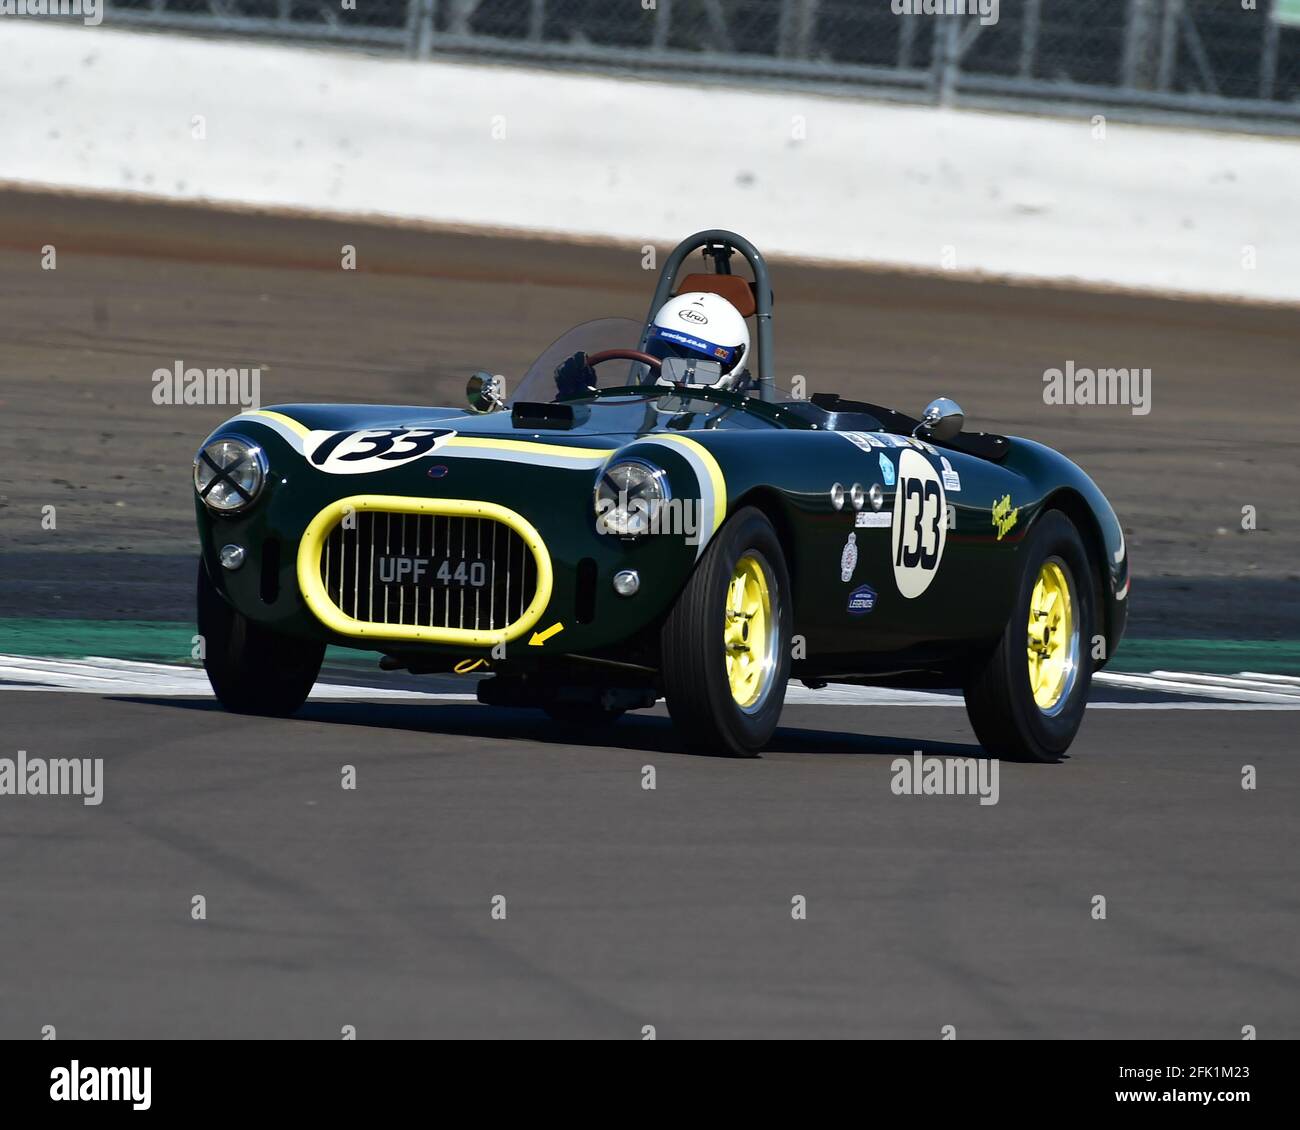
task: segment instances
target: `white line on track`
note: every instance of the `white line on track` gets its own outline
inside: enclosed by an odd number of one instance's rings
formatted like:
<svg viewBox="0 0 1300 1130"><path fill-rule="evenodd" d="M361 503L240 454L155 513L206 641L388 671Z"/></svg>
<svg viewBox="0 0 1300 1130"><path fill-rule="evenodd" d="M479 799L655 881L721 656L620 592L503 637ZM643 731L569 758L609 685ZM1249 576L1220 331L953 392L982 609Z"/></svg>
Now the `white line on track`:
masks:
<svg viewBox="0 0 1300 1130"><path fill-rule="evenodd" d="M0 689L127 696L212 697L205 673L199 668L98 657L76 661L0 654ZM1158 671L1147 675L1101 672L1093 678L1099 686L1139 692L1196 697L1204 701L1090 702L1089 709L1142 710L1300 710L1300 678L1246 672L1230 676ZM795 683L787 689L786 705L963 707L963 697L953 693L843 685L813 691ZM454 702L475 702L476 694L324 683L318 683L309 696L315 700L402 700Z"/></svg>
<svg viewBox="0 0 1300 1130"><path fill-rule="evenodd" d="M1151 673L1152 677L1173 680L1203 686L1216 686L1234 689L1243 689L1283 695L1300 696L1300 686L1268 683L1242 675L1197 674L1172 672L1158 670Z"/></svg>
<svg viewBox="0 0 1300 1130"><path fill-rule="evenodd" d="M1101 672L1094 676L1094 681L1100 685L1120 688L1161 692L1171 694L1187 694L1230 701L1283 703L1296 700L1286 692L1278 689L1244 685L1230 686L1215 682L1197 681L1214 677L1167 672L1153 675Z"/></svg>
<svg viewBox="0 0 1300 1130"><path fill-rule="evenodd" d="M1242 677L1248 678L1267 684L1277 683L1287 685L1300 687L1300 677L1284 675L1253 672L1241 672Z"/></svg>

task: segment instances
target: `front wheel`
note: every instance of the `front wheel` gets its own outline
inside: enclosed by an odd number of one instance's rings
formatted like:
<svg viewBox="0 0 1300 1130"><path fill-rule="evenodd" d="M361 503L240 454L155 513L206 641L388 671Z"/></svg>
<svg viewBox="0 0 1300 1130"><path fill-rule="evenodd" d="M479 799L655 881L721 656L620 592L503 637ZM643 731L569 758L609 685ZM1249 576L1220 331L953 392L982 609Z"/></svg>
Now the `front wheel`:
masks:
<svg viewBox="0 0 1300 1130"><path fill-rule="evenodd" d="M226 709L238 713L281 716L293 713L303 704L316 680L324 657L325 645L280 635L254 622L232 608L216 589L203 562L199 563L197 600L198 628L204 647L204 667L217 698Z"/></svg>
<svg viewBox="0 0 1300 1130"><path fill-rule="evenodd" d="M770 520L757 508L744 508L731 518L713 539L669 615L661 632L661 669L668 710L686 745L693 750L739 757L754 757L772 737L781 713L790 666L791 609L790 586L783 550Z"/></svg>
<svg viewBox="0 0 1300 1130"><path fill-rule="evenodd" d="M1090 643L1097 619L1096 588L1088 555L1076 527L1062 511L1048 511L1038 520L1024 548L1024 571L1010 619L995 649L973 665L964 689L968 714L976 735L988 753L1014 760L1054 762L1069 748L1081 723L1089 693L1091 676Z"/></svg>

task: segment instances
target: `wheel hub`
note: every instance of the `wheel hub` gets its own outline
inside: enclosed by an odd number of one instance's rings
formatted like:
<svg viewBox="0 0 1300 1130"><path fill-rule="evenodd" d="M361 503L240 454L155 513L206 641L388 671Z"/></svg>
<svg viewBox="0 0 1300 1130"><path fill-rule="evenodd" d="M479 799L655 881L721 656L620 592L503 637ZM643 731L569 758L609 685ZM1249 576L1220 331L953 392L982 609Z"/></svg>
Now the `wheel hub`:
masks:
<svg viewBox="0 0 1300 1130"><path fill-rule="evenodd" d="M1062 561L1052 557L1041 566L1030 600L1027 630L1027 651L1029 680L1034 699L1041 710L1049 713L1060 705L1073 685L1078 661L1078 627L1070 577Z"/></svg>
<svg viewBox="0 0 1300 1130"><path fill-rule="evenodd" d="M775 621L769 584L763 564L754 556L744 556L737 562L727 589L723 634L727 678L732 697L740 708L751 708L760 701L771 684L775 669Z"/></svg>

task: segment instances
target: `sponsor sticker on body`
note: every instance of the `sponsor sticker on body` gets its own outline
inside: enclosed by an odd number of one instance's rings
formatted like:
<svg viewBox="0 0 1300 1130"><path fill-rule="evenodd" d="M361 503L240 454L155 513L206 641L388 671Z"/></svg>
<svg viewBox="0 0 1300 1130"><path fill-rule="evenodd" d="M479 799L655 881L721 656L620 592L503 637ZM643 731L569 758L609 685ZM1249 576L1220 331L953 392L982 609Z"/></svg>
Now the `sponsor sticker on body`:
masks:
<svg viewBox="0 0 1300 1130"><path fill-rule="evenodd" d="M880 440L871 434L862 432L836 432L835 434L840 435L861 450L869 453L874 449L884 446Z"/></svg>
<svg viewBox="0 0 1300 1130"><path fill-rule="evenodd" d="M941 475L945 490L952 492L961 492L961 482L959 474L953 468L949 460L945 457L941 457L941 464L942 468Z"/></svg>
<svg viewBox="0 0 1300 1130"><path fill-rule="evenodd" d="M1013 508L1011 497L1008 493L1001 499L995 501L991 509L991 521L996 530L996 540L1000 541L1017 525L1019 513L1019 507Z"/></svg>
<svg viewBox="0 0 1300 1130"><path fill-rule="evenodd" d="M895 467L889 456L882 451L879 456L879 465L883 480L885 486L894 486L896 479Z"/></svg>
<svg viewBox="0 0 1300 1130"><path fill-rule="evenodd" d="M849 615L857 616L864 615L872 611L876 605L877 594L869 585L863 584L852 591L849 596L847 610Z"/></svg>
<svg viewBox="0 0 1300 1130"><path fill-rule="evenodd" d="M888 511L878 512L865 511L856 513L855 520L855 528L890 528L892 520L892 513Z"/></svg>
<svg viewBox="0 0 1300 1130"><path fill-rule="evenodd" d="M846 541L841 557L841 580L846 583L850 581L857 564L859 553L856 543L856 534L850 533Z"/></svg>

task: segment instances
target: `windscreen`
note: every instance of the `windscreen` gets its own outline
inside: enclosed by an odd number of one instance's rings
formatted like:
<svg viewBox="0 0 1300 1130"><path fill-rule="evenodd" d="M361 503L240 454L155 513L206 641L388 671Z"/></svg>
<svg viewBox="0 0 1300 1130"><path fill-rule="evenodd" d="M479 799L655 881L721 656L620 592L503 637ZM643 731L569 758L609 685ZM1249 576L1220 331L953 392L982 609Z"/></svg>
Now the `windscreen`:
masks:
<svg viewBox="0 0 1300 1130"><path fill-rule="evenodd" d="M580 351L590 355L612 349L638 350L643 325L629 318L610 318L590 321L566 332L542 353L531 366L508 399L508 403L520 402L549 403L556 399L555 369L563 362ZM633 362L616 360L607 362L597 368L598 387L605 388L634 384L653 383L654 378L647 366Z"/></svg>
<svg viewBox="0 0 1300 1130"><path fill-rule="evenodd" d="M507 381L507 404L519 402L550 403L558 397L554 370L579 351L591 355L612 349L639 350L644 324L628 318L607 318L586 322L566 332L553 343L534 361L518 384L511 389ZM614 359L596 368L598 387L602 389L655 383L656 377L645 364ZM788 390L777 387L773 399L779 402L797 399ZM751 374L740 390L757 397L757 390Z"/></svg>

